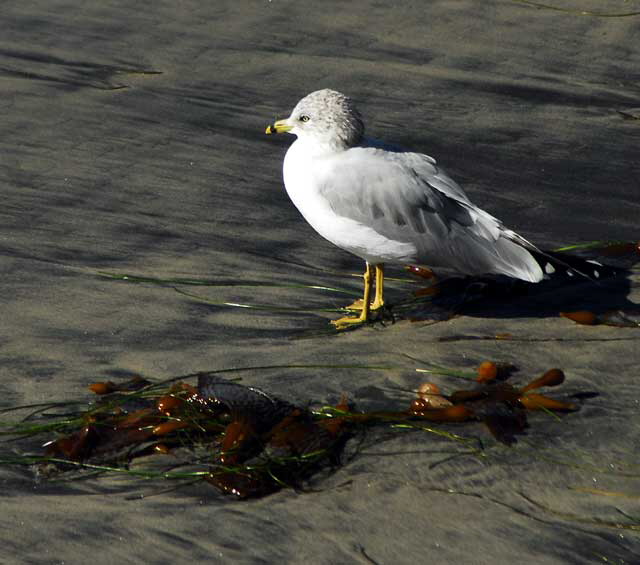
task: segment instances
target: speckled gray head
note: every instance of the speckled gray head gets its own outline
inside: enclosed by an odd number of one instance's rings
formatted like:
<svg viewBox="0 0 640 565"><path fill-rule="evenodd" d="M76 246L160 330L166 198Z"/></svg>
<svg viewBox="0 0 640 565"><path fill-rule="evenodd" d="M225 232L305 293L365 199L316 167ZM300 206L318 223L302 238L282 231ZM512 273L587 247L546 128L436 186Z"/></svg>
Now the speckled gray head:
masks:
<svg viewBox="0 0 640 565"><path fill-rule="evenodd" d="M336 91L329 89L323 89L311 93L300 100L288 118L277 122L267 128L267 133L276 133L287 132L296 135L302 139L307 138L317 142L346 148L356 145L361 141L364 133L364 125L360 114L351 99Z"/></svg>

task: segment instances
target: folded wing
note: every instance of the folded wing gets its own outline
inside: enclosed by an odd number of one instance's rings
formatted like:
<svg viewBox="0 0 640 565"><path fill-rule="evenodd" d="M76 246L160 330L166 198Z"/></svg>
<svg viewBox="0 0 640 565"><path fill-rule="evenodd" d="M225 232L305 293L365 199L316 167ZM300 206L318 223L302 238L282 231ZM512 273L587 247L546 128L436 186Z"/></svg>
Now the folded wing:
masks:
<svg viewBox="0 0 640 565"><path fill-rule="evenodd" d="M533 282L543 279L542 270L530 252L537 250L534 246L510 230L506 229L500 221L471 203L461 187L443 172L432 158L424 155L386 148L372 144L347 150L319 165L320 192L329 203L335 213L366 225L385 237L397 241L412 243L418 250L418 260L427 265L470 275L487 274L502 274Z"/></svg>

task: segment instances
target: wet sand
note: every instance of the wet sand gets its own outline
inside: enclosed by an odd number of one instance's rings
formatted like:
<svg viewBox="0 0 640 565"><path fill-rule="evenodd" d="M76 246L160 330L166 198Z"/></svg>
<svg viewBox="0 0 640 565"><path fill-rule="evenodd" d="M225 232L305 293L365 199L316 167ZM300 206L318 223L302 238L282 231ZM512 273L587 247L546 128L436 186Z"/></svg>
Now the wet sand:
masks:
<svg viewBox="0 0 640 565"><path fill-rule="evenodd" d="M37 484L25 470L1 468L0 562L5 563L303 563L631 563L640 561L638 532L611 526L639 520L638 329L579 326L542 310L462 316L432 325L401 321L337 335L322 335L334 313L261 311L209 305L156 285L136 285L99 276L101 272L242 282L321 284L359 291L361 262L317 236L288 200L281 181L281 161L292 138L262 135L268 122L287 115L298 99L317 88L332 87L357 99L371 135L433 155L467 190L472 200L539 245L549 247L595 240L637 240L640 211L639 120L624 119L640 109L640 16L616 18L587 17L509 2L435 2L397 6L371 2L309 4L274 0L236 3L164 2L138 9L125 2L10 2L3 4L3 32L0 37L1 225L0 407L86 397L89 382L138 375L158 379L207 370L280 364L393 365L393 370L309 369L247 370L242 379L293 402L335 402L343 391L362 409L405 407L409 397L397 390L414 388L423 380L409 356L452 369L471 369L487 358L514 362L525 382L554 366L566 371L563 394L598 393L560 423L544 414L532 416L529 434L512 449L497 445L478 424L460 431L484 439L485 457L462 454L459 445L426 433L394 433L372 436L337 472L314 483L311 492L284 491L261 500L240 502L225 498L204 484L147 497L165 488L120 477L73 483ZM307 289L231 287L188 289L212 300L304 308L336 308L348 301L342 296ZM558 5L614 12L639 11L638 2L562 3ZM636 272L622 301L640 303ZM403 300L407 286L389 284L389 299ZM511 341L472 338L509 332ZM460 383L437 377L445 391Z"/></svg>

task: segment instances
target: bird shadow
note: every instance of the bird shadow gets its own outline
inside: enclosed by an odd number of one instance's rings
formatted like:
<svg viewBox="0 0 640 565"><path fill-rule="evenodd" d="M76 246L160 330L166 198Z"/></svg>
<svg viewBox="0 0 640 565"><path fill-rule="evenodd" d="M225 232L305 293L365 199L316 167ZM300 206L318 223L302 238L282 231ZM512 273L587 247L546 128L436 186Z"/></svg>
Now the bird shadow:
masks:
<svg viewBox="0 0 640 565"><path fill-rule="evenodd" d="M591 312L597 317L611 311L632 311L639 306L627 299L631 286L629 279L623 275L618 275L608 280L598 281L545 281L536 284L502 279L467 279L449 280L427 310L431 308L438 310L475 317L492 318L509 318L532 317L538 318L555 317L561 312L568 312L580 311Z"/></svg>
<svg viewBox="0 0 640 565"><path fill-rule="evenodd" d="M640 261L640 254L636 253L625 257L605 258L608 267L612 267L609 277L596 280L581 275L551 277L538 283L530 283L500 276L492 277L455 277L442 280L416 292L410 298L400 301L386 311L386 317L394 320L407 319L416 322L433 322L447 320L458 315L496 319L525 318L546 318L561 315L582 324L593 325L601 324L613 326L640 328L640 306L628 299L632 286L633 265ZM585 253L579 257L606 262L595 252Z"/></svg>

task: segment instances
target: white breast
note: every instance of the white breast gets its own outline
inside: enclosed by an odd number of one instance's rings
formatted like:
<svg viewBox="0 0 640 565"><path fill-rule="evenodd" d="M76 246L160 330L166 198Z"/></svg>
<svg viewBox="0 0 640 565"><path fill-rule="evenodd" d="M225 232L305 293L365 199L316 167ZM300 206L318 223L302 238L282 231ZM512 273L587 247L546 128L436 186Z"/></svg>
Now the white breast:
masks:
<svg viewBox="0 0 640 565"><path fill-rule="evenodd" d="M310 147L298 138L290 147L285 157L283 171L285 187L290 198L309 224L322 236L337 246L350 252L373 264L388 262L407 264L416 261L416 247L411 243L396 241L387 238L362 223L336 214L327 200L320 194L319 187L313 180L322 176L314 173L323 165L323 157L310 151Z"/></svg>

